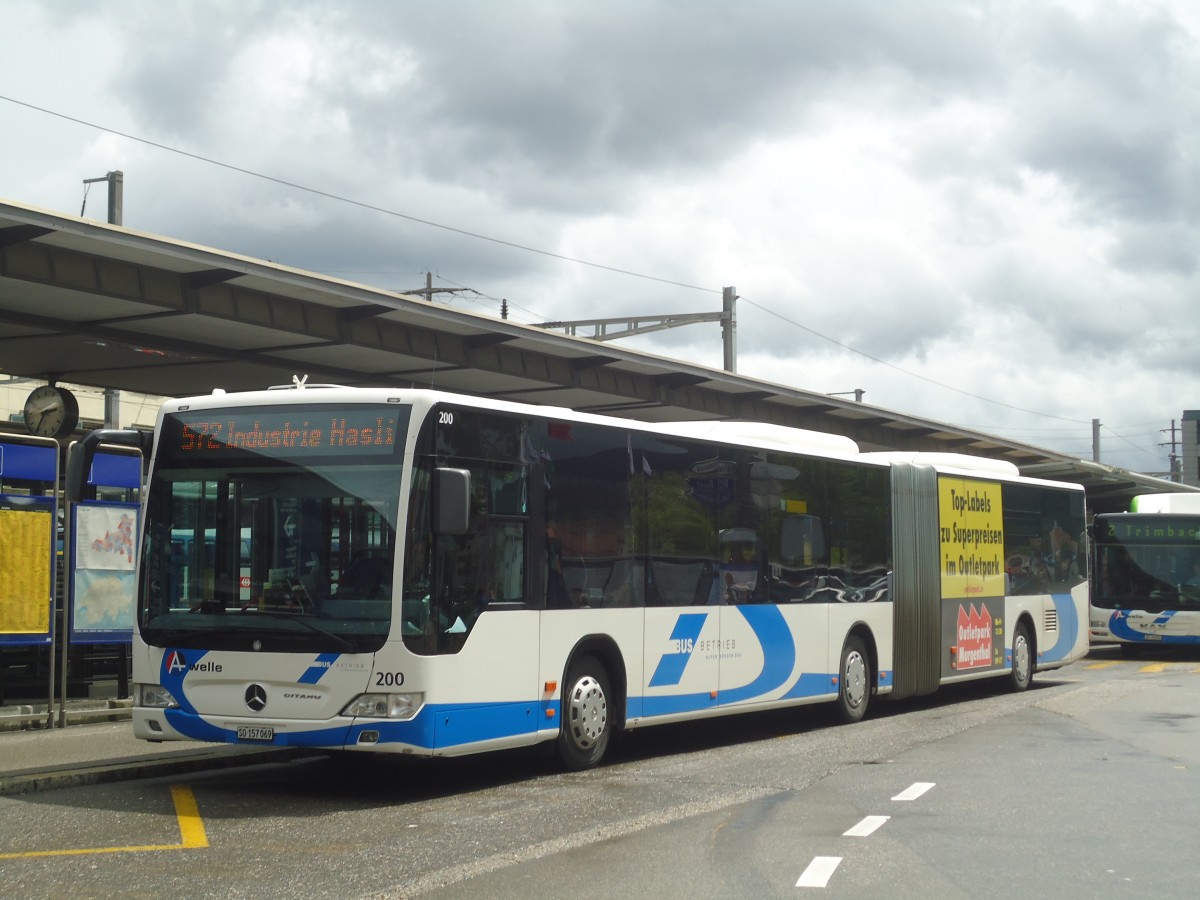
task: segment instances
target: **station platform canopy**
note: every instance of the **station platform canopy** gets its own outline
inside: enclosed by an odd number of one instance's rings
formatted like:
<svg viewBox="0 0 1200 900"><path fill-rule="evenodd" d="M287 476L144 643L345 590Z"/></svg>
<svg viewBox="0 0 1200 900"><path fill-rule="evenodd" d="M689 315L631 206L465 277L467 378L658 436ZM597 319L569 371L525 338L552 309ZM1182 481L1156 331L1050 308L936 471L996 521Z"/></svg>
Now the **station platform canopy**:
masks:
<svg viewBox="0 0 1200 900"><path fill-rule="evenodd" d="M418 296L395 293L202 246L0 200L0 374L167 396L183 396L290 384L294 376L307 376L309 383L430 388L660 422L721 419L761 421L848 436L863 449L965 453L1010 461L1029 476L1084 484L1095 509L1120 509L1133 494L1189 490L1181 485L855 401L776 384L433 303Z"/></svg>

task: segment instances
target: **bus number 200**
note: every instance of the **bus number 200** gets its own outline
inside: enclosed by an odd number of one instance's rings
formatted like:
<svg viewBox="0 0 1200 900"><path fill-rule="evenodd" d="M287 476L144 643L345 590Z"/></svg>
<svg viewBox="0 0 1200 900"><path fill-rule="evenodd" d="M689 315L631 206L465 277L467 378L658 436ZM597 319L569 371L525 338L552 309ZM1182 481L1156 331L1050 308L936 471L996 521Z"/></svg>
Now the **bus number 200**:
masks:
<svg viewBox="0 0 1200 900"><path fill-rule="evenodd" d="M376 686L383 686L388 687L404 685L404 674L401 672L376 672Z"/></svg>

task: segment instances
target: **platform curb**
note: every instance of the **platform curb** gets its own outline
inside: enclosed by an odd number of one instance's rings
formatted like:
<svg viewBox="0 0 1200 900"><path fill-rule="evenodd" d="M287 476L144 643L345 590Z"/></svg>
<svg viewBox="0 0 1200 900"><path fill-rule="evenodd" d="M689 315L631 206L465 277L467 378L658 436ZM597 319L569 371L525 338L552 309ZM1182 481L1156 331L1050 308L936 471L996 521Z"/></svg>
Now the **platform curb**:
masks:
<svg viewBox="0 0 1200 900"><path fill-rule="evenodd" d="M131 780L283 762L316 754L314 750L303 748L222 748L133 760L112 760L83 765L73 764L42 770L28 770L0 776L0 796L12 796L70 787Z"/></svg>

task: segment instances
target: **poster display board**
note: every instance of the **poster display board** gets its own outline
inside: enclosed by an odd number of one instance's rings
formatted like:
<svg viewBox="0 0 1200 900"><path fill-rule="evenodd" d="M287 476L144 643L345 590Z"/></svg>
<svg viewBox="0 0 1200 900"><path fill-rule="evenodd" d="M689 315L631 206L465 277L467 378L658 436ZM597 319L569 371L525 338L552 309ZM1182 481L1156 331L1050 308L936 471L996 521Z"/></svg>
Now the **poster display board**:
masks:
<svg viewBox="0 0 1200 900"><path fill-rule="evenodd" d="M942 677L968 672L1000 669L1005 666L1004 635L1005 578L1003 562L1005 541L1002 487L999 483L940 475L939 480L940 559L944 641L950 648L950 655L943 660Z"/></svg>
<svg viewBox="0 0 1200 900"><path fill-rule="evenodd" d="M70 635L71 643L131 643L136 592L136 568L139 507L136 502L90 500L75 504L72 509ZM103 451L96 453L88 481L89 485L114 489L121 496L136 496L141 482L141 456L135 453L112 453Z"/></svg>
<svg viewBox="0 0 1200 900"><path fill-rule="evenodd" d="M58 447L55 442L16 435L0 436L0 644L51 644L53 623L52 611L55 583Z"/></svg>

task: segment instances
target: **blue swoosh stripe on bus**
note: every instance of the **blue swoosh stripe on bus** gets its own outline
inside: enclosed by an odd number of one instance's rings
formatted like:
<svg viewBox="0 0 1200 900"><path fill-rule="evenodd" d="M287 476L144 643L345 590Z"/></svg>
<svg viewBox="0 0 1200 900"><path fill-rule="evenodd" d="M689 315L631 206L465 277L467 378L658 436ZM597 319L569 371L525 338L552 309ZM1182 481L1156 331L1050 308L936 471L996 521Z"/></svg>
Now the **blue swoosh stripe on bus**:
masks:
<svg viewBox="0 0 1200 900"><path fill-rule="evenodd" d="M1039 662L1044 663L1062 660L1069 656L1079 637L1080 623L1076 606L1070 594L1052 594L1051 598L1056 609L1058 622L1058 638L1054 646L1044 653L1039 655ZM1011 664L1011 650L1006 656Z"/></svg>
<svg viewBox="0 0 1200 900"><path fill-rule="evenodd" d="M730 704L745 701L773 691L785 683L794 669L796 658L795 642L787 623L778 607L772 606L739 606L738 610L750 626L762 650L763 667L754 680L744 686L719 691L719 703Z"/></svg>
<svg viewBox="0 0 1200 900"><path fill-rule="evenodd" d="M707 613L684 613L679 616L669 639L679 642L678 646L682 648L679 652L663 654L651 679L649 686L656 687L675 685L679 684L687 664L691 658L693 645L700 633L707 618Z"/></svg>
<svg viewBox="0 0 1200 900"><path fill-rule="evenodd" d="M213 742L236 743L236 730L217 726L194 714L185 713L181 710L166 710L165 717L168 725L181 734L192 739ZM345 744L351 726L343 725L330 728L300 731L287 731L276 728L274 741L260 746L276 746L341 748ZM263 724L272 724L267 719Z"/></svg>
<svg viewBox="0 0 1200 900"><path fill-rule="evenodd" d="M715 699L710 692L662 696L647 696L642 698L641 706L643 714L646 718L684 713L688 713L715 708L717 704Z"/></svg>
<svg viewBox="0 0 1200 900"><path fill-rule="evenodd" d="M313 665L308 668L298 680L298 684L316 684L326 672L330 669L340 656L340 653L324 653L319 655Z"/></svg>
<svg viewBox="0 0 1200 900"><path fill-rule="evenodd" d="M1127 616L1114 614L1110 617L1109 630L1114 636L1122 640L1133 642L1151 642L1157 644L1173 644L1200 645L1200 635L1187 635L1153 634L1153 642L1146 633L1129 628ZM1172 611L1169 615L1174 615L1176 611Z"/></svg>
<svg viewBox="0 0 1200 900"><path fill-rule="evenodd" d="M833 675L829 673L801 673L793 685L784 695L784 699L791 699L805 697L816 697L834 694L837 690Z"/></svg>
<svg viewBox="0 0 1200 900"><path fill-rule="evenodd" d="M235 732L212 724L200 717L189 705L189 709L168 709L164 711L164 717L171 728L188 738L196 740L215 742L234 742Z"/></svg>
<svg viewBox="0 0 1200 900"><path fill-rule="evenodd" d="M187 697L184 688L184 680L190 670L209 652L205 650L189 650L185 653L179 650L166 649L160 663L160 684L169 691L184 712L194 714L196 710Z"/></svg>
<svg viewBox="0 0 1200 900"><path fill-rule="evenodd" d="M427 705L411 721L359 720L350 727L345 738L348 747L356 744L362 731L376 731L380 737L375 746L390 744L403 744L426 750L442 749L524 735L532 736L537 723L535 713L543 704L535 702L518 701L475 704L470 707Z"/></svg>

